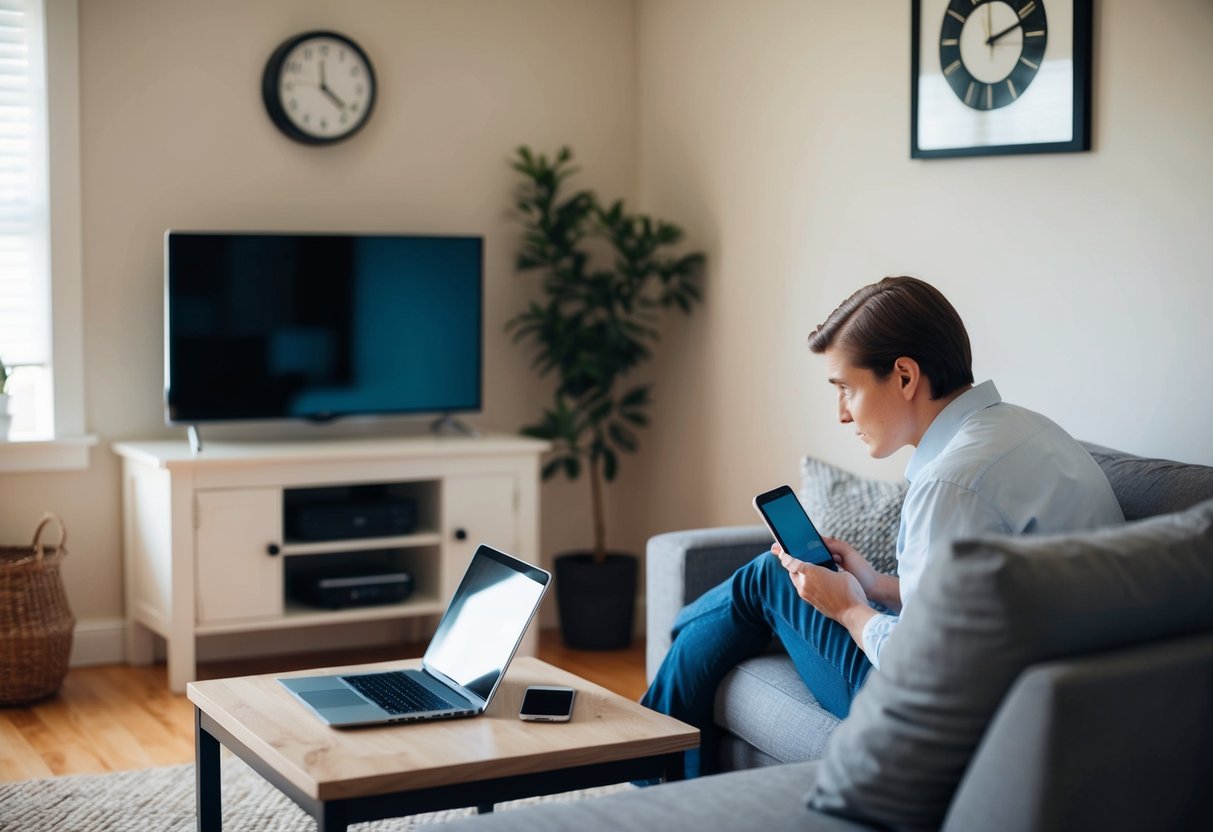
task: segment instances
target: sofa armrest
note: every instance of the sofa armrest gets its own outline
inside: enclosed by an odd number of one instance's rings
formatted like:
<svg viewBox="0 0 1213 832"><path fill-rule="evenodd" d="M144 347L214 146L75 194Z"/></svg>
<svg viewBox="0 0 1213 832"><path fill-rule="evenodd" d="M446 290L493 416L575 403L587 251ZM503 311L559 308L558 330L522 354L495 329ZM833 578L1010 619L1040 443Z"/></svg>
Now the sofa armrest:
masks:
<svg viewBox="0 0 1213 832"><path fill-rule="evenodd" d="M1209 788L1209 772L1213 770L1213 728L1207 718L1213 695L1213 635L1209 633L1031 666L1015 682L991 723L952 802L943 827L944 832L980 828L1050 830L1092 829L1115 830L1203 828L1213 813L1213 793Z"/></svg>
<svg viewBox="0 0 1213 832"><path fill-rule="evenodd" d="M649 539L646 552L646 675L650 682L670 646L672 626L679 611L691 601L730 576L738 568L771 546L770 533L761 525L688 530L661 534Z"/></svg>

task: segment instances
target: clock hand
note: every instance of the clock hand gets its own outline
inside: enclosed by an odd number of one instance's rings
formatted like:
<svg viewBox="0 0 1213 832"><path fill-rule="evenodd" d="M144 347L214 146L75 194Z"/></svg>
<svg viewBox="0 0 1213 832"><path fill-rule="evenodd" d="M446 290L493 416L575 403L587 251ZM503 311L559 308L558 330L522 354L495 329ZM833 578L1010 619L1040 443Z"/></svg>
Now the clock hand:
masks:
<svg viewBox="0 0 1213 832"><path fill-rule="evenodd" d="M997 34L990 37L986 40L987 44L992 46L1003 37L1012 31L1022 26L1022 21L1018 21Z"/></svg>
<svg viewBox="0 0 1213 832"><path fill-rule="evenodd" d="M337 96L332 90L326 87L321 87L321 92L328 97L337 108L341 110L345 110L345 105L342 99Z"/></svg>

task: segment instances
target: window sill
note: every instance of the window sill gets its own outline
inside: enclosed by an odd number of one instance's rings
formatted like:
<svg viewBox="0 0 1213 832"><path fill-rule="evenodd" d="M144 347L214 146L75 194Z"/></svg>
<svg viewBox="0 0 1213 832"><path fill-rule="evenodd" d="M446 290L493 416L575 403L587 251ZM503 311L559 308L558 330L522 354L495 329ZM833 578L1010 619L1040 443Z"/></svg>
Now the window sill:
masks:
<svg viewBox="0 0 1213 832"><path fill-rule="evenodd" d="M98 441L97 436L88 436L61 438L52 440L0 441L0 473L59 471L76 471L88 469L90 450Z"/></svg>

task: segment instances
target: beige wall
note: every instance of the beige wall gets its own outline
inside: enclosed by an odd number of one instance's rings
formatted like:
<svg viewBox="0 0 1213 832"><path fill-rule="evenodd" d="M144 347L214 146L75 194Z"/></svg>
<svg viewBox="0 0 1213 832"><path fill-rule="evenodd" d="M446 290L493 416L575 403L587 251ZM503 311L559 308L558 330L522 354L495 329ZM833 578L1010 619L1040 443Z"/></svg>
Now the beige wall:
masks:
<svg viewBox="0 0 1213 832"><path fill-rule="evenodd" d="M684 226L691 244L711 257L707 302L691 319L668 326L650 375L658 379L656 420L609 495L612 546L639 550L650 533L695 525L754 522L747 501L756 490L797 478L797 458L807 451L859 471L897 478L907 457L876 463L834 418L834 400L803 338L854 287L894 272L922 275L947 291L971 327L979 378L994 377L1006 398L1048 413L1076 435L1128 449L1213 464L1213 394L1195 357L1211 353L1213 176L1213 99L1205 89L1213 74L1213 5L1206 0L1097 1L1093 153L914 162L908 158L909 12L906 2L831 3L800 0L351 0L339 4L323 0L83 0L80 16L87 426L103 440L86 473L0 477L0 538L20 542L44 506L62 512L74 537L66 583L78 617L99 620L122 615L118 466L106 448L114 439L177 434L161 425L161 233L168 227L475 232L487 235L488 339L484 427L511 430L530 418L543 391L500 330L530 291L510 266L516 230L506 214L513 181L505 161L515 144L573 145L585 166L580 183L627 198ZM324 149L297 146L277 134L263 112L257 87L266 56L288 35L314 27L335 28L363 43L380 71L382 95L370 126L347 145ZM543 545L547 553L583 544L584 484L544 486Z"/></svg>
<svg viewBox="0 0 1213 832"><path fill-rule="evenodd" d="M615 505L644 532L708 524L753 522L751 494L797 477L797 457L809 452L852 469L891 478L902 476L906 452L882 463L871 462L851 430L836 423L836 400L804 338L852 290L886 275L908 273L933 281L951 298L970 327L979 379L994 378L1006 399L1046 413L1079 437L1138 452L1213 464L1213 391L1201 367L1213 350L1213 158L1213 49L1213 4L1205 0L1166 0L1151 4L1096 0L1093 151L1089 153L922 161L909 159L910 4L703 0L647 0L639 6L640 198L647 209L678 218L710 253L711 279L706 308L660 368L660 403L644 464L630 473L639 488L621 491Z"/></svg>
<svg viewBox="0 0 1213 832"><path fill-rule="evenodd" d="M534 403L544 389L527 370L529 359L503 335L503 322L523 307L534 281L515 274L511 265L517 232L509 213L515 176L507 161L519 143L550 152L570 144L584 167L583 183L615 196L632 197L635 178L635 4L594 0L442 0L206 0L82 0L80 9L83 230L87 428L101 440L86 473L7 474L0 477L0 540L25 541L44 507L62 514L72 535L66 581L74 612L82 620L122 616L119 466L107 447L115 439L185 435L162 424L162 235L167 228L478 233L486 236L486 361L484 414L473 422L488 429L513 430L536 414ZM290 142L272 127L259 96L264 63L281 40L312 28L330 28L351 36L369 53L381 82L376 111L367 127L350 142L326 149ZM583 545L582 526L565 506L581 507L580 490L559 484L544 487L544 541L551 546Z"/></svg>

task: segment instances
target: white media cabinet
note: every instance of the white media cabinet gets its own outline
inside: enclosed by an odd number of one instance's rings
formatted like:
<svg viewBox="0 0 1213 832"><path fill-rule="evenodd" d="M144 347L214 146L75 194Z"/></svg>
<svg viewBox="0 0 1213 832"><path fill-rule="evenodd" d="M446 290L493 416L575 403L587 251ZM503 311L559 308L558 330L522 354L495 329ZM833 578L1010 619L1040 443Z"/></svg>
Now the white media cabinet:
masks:
<svg viewBox="0 0 1213 832"><path fill-rule="evenodd" d="M468 437L427 435L385 439L341 439L289 442L211 442L195 454L186 441L135 441L114 443L113 450L122 460L127 662L145 665L153 660L153 633L165 638L170 689L179 692L196 676L196 639L212 635L299 628L304 641L307 628L332 624L441 615L477 545L482 542L538 565L539 459L546 442L511 436ZM416 530L401 536L300 541L289 537L283 509L302 494L364 488L412 499L418 509ZM412 573L416 590L403 602L328 610L300 604L288 591L293 576L319 564L357 569L373 562ZM533 654L536 642L533 625L518 653Z"/></svg>

